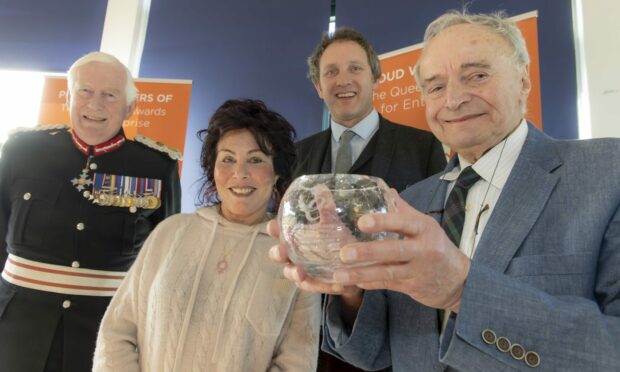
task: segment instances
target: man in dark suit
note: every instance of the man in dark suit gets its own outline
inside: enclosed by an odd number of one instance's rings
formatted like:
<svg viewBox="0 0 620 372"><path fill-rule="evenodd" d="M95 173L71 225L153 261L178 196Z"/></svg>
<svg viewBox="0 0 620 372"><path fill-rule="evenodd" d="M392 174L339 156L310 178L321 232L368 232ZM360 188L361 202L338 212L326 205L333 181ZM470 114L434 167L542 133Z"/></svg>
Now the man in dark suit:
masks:
<svg viewBox="0 0 620 372"><path fill-rule="evenodd" d="M324 35L320 43L308 60L309 71L308 76L328 108L331 116L331 127L305 139L297 143L298 161L294 171L294 175L334 172L339 143L344 132L350 130L355 133L351 140L352 166L345 171L338 170L339 173L349 173L364 174L383 178L389 186L399 191L412 184L444 169L446 162L440 142L429 132L390 122L377 113L373 106L372 95L377 86L381 72L378 57L373 48L361 34L354 30L342 27L331 37Z"/></svg>
<svg viewBox="0 0 620 372"><path fill-rule="evenodd" d="M388 185L398 191L444 169L446 162L441 143L429 132L391 122L379 115L373 106L372 95L378 85L378 80L381 74L378 56L372 47L358 31L342 27L330 38L326 33L314 52L308 59L309 72L308 76L331 113L331 127L297 143L298 160L294 172L295 176L319 173L350 173L370 175L384 179ZM359 370L325 353L320 353L318 371L354 371ZM338 160L345 134L351 130L349 160L342 166Z"/></svg>

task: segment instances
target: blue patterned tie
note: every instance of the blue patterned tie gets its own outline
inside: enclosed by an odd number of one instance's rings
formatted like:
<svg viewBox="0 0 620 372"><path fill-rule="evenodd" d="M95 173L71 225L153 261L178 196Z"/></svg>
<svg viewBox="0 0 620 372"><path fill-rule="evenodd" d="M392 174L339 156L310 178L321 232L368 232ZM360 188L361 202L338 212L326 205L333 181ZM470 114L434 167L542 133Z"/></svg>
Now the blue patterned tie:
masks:
<svg viewBox="0 0 620 372"><path fill-rule="evenodd" d="M441 225L452 242L459 248L465 216L465 204L469 188L481 178L470 165L460 173L453 188L450 193L446 202Z"/></svg>

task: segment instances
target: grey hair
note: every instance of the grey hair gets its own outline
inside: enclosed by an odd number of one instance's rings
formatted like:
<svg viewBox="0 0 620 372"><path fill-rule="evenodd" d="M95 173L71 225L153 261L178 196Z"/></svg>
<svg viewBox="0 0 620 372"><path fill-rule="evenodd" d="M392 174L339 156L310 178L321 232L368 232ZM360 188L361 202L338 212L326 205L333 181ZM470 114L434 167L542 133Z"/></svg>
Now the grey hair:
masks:
<svg viewBox="0 0 620 372"><path fill-rule="evenodd" d="M73 94L77 68L91 62L98 62L118 65L123 67L126 77L126 81L125 92L127 105L129 105L135 101L137 96L137 89L131 73L127 67L115 57L110 54L98 51L94 51L83 56L74 62L69 69L67 73L68 87L70 93Z"/></svg>
<svg viewBox="0 0 620 372"><path fill-rule="evenodd" d="M487 14L468 14L465 10L461 11L457 10L450 10L440 16L428 25L425 32L424 41L425 45L442 31L452 26L462 24L468 24L484 26L488 28L493 32L501 36L512 46L513 50L512 58L518 67L529 66L530 60L525 41L521 32L514 21L508 18L507 14L503 11ZM414 76L418 84L420 83L419 59L414 69Z"/></svg>
<svg viewBox="0 0 620 372"><path fill-rule="evenodd" d="M381 76L380 62L377 54L369 42L357 31L351 28L343 27L336 30L334 34L330 37L328 33L324 33L320 42L316 47L312 55L307 58L308 72L307 77L315 84L319 84L320 78L320 60L324 52L331 43L350 41L357 43L365 52L370 66L372 75L375 81Z"/></svg>

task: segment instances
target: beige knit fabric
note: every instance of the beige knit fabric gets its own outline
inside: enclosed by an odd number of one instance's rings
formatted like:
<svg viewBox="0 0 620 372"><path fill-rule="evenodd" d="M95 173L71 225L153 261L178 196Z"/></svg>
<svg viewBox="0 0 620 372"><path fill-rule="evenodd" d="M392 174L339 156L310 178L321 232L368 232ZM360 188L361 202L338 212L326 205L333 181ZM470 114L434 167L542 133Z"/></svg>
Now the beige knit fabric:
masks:
<svg viewBox="0 0 620 372"><path fill-rule="evenodd" d="M281 267L268 259L268 249L277 242L265 233L265 224L249 226L232 223L223 219L214 207L199 209L196 213L175 215L162 222L149 237L131 270L114 297L102 321L95 353L93 371L170 371L179 372L202 371L242 372L253 371L315 371L318 349L318 337L320 317L320 296L299 290L281 275ZM228 263L227 269L218 271L218 263L224 260Z"/></svg>

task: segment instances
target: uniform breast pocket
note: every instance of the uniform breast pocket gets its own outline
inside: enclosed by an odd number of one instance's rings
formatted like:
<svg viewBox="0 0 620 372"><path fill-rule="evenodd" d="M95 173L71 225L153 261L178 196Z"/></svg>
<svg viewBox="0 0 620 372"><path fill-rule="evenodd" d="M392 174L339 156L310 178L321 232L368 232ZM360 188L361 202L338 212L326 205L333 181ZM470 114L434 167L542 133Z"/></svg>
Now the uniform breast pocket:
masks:
<svg viewBox="0 0 620 372"><path fill-rule="evenodd" d="M103 250L115 249L119 249L121 254L126 255L133 255L137 254L135 241L136 237L136 227L137 215L129 212L128 208L112 207L98 207L104 209L99 211L99 215L97 226L101 229L99 239L93 239L97 240Z"/></svg>
<svg viewBox="0 0 620 372"><path fill-rule="evenodd" d="M274 278L261 272L255 283L248 308L246 312L246 318L258 334L265 336L278 336L286 318L295 294L295 286L291 282L286 279L280 279Z"/></svg>
<svg viewBox="0 0 620 372"><path fill-rule="evenodd" d="M11 208L7 238L10 243L14 245L20 245L39 246L44 241L46 232L49 228L54 209L61 189L61 185L53 182L34 179L17 179L11 189Z"/></svg>

